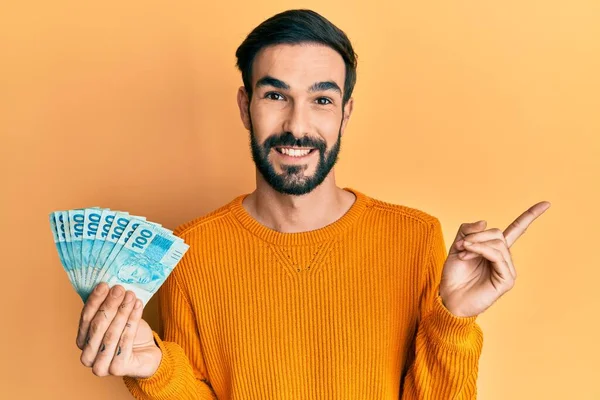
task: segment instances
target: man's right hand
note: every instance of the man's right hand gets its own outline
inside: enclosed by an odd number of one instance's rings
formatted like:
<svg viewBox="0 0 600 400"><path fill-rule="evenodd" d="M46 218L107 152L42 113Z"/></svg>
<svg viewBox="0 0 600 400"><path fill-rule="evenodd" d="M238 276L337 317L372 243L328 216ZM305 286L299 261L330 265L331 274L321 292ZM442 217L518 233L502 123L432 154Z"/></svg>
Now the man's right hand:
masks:
<svg viewBox="0 0 600 400"><path fill-rule="evenodd" d="M141 300L137 299L133 291L125 291L122 286L116 285L109 289L106 283L102 282L97 285L88 298L82 310L76 343L78 347L82 350L81 361L86 367L91 367L94 374L98 376L127 376L137 378L146 378L152 376L157 370L162 358L162 352L155 342L150 326L141 318L143 309Z"/></svg>

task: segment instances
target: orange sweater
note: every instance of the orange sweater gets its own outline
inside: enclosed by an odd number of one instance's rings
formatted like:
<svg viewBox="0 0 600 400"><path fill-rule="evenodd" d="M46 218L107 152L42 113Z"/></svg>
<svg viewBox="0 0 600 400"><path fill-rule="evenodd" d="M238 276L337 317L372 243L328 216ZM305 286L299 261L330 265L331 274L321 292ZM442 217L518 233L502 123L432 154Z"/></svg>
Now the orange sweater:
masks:
<svg viewBox="0 0 600 400"><path fill-rule="evenodd" d="M317 230L295 233L280 233L259 223L242 207L243 194L222 207L178 227L174 232L190 245L190 249L158 292L160 317L164 330L164 339L153 333L164 355L157 372L147 379L123 378L130 392L138 399L358 399L372 400L387 399L475 399L478 364L483 342L483 334L474 317L456 317L445 308L438 293L442 269L447 253L439 220L423 211L374 199L354 189L344 188L358 197L348 212L335 222Z"/></svg>

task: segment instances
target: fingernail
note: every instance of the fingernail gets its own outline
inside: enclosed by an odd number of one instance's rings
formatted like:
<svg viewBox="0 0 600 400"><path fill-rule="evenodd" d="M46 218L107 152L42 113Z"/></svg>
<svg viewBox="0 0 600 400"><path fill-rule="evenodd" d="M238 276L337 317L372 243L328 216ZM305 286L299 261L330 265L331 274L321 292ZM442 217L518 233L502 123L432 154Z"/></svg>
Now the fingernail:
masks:
<svg viewBox="0 0 600 400"><path fill-rule="evenodd" d="M141 299L140 301L139 298L136 302L136 303L134 307L135 309L139 309L142 305Z"/></svg>
<svg viewBox="0 0 600 400"><path fill-rule="evenodd" d="M456 246L458 247L465 241L462 239L456 242Z"/></svg>
<svg viewBox="0 0 600 400"><path fill-rule="evenodd" d="M116 298L116 297L120 297L123 293L123 288L119 286L116 286L112 288L112 296Z"/></svg>
<svg viewBox="0 0 600 400"><path fill-rule="evenodd" d="M468 241L464 241L464 245L468 246L473 244L473 243Z"/></svg>
<svg viewBox="0 0 600 400"><path fill-rule="evenodd" d="M124 303L128 303L132 301L133 299L133 293L131 292L127 292L125 296Z"/></svg>
<svg viewBox="0 0 600 400"><path fill-rule="evenodd" d="M105 349L105 345L103 342L100 350L100 352L103 352Z"/></svg>
<svg viewBox="0 0 600 400"><path fill-rule="evenodd" d="M96 286L95 291L98 294L104 294L106 291L107 285L101 283Z"/></svg>

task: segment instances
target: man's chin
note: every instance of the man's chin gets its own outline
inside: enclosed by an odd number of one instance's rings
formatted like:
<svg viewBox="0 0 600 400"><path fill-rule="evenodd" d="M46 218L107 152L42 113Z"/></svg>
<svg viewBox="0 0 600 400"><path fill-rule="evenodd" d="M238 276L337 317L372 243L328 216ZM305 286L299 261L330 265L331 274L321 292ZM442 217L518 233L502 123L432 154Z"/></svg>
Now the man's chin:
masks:
<svg viewBox="0 0 600 400"><path fill-rule="evenodd" d="M286 188L284 189L273 187L276 191L282 194L293 196L299 196L307 194L311 192L314 188Z"/></svg>

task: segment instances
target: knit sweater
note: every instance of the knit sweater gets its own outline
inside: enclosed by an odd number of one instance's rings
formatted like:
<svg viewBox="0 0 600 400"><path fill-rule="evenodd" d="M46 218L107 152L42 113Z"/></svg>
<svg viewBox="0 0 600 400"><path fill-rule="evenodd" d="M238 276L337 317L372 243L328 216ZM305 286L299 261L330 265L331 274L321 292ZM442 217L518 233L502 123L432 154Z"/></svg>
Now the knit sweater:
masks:
<svg viewBox="0 0 600 400"><path fill-rule="evenodd" d="M417 209L378 200L352 188L343 188L357 196L351 208L335 222L315 230L292 233L283 233L263 226L242 207L243 194L217 209L178 227L174 232L191 247L158 292L159 313L164 335L153 332L163 357L155 374L145 379L123 378L126 385L136 399L346 399L350 400L417 399L476 399L478 364L483 342L483 332L475 321L476 317L457 317L445 308L438 293L441 273L447 254L440 222L437 218Z"/></svg>

